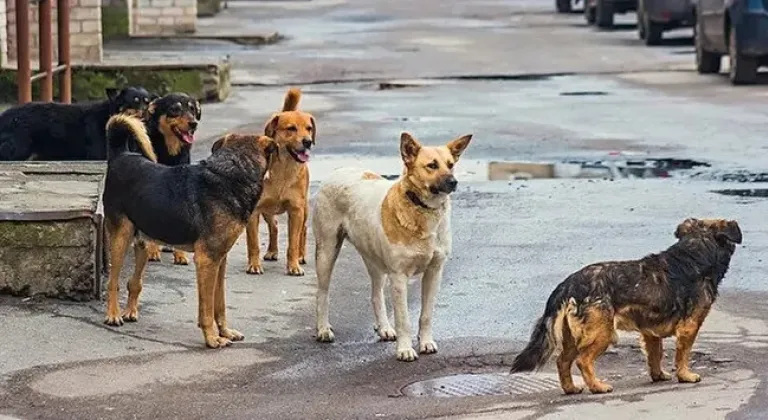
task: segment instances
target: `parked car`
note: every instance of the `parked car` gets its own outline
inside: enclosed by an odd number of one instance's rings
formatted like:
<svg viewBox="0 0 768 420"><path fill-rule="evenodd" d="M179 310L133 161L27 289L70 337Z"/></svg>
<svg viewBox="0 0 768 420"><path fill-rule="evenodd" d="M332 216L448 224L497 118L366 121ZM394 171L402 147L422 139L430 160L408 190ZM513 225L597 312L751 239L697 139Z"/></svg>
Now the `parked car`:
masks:
<svg viewBox="0 0 768 420"><path fill-rule="evenodd" d="M659 45L664 37L662 32L682 27L692 27L695 23L695 9L691 0L638 0L637 12L638 28L638 35L640 39L644 41L646 45Z"/></svg>
<svg viewBox="0 0 768 420"><path fill-rule="evenodd" d="M555 0L555 4L557 12L566 14L573 12L573 6L582 0Z"/></svg>
<svg viewBox="0 0 768 420"><path fill-rule="evenodd" d="M638 0L584 0L584 15L588 24L596 24L598 28L604 29L613 27L614 18L614 14L622 14L637 10L637 6Z"/></svg>
<svg viewBox="0 0 768 420"><path fill-rule="evenodd" d="M695 5L696 13L696 23L694 33L697 72L703 74L720 72L721 56L727 54L730 62L729 78L733 85L754 83L757 78L758 66L768 65L768 0L697 0Z"/></svg>

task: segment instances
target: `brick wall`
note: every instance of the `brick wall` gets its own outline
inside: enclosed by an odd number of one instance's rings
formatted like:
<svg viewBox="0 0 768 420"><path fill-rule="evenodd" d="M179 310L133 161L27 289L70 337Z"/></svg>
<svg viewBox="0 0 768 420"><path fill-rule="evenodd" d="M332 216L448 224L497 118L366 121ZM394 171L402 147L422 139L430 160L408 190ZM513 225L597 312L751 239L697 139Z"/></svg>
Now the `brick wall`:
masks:
<svg viewBox="0 0 768 420"><path fill-rule="evenodd" d="M195 32L195 27L197 16L197 0L132 0L131 24L131 36L169 35Z"/></svg>
<svg viewBox="0 0 768 420"><path fill-rule="evenodd" d="M102 61L101 0L70 0L71 7L70 12L70 50L72 63L93 63ZM15 0L5 0L7 15L8 59L16 60L16 49ZM36 5L30 4L30 52L33 62L38 60L38 9ZM52 2L52 23L54 62L58 58L57 38L57 9L56 0L47 0Z"/></svg>

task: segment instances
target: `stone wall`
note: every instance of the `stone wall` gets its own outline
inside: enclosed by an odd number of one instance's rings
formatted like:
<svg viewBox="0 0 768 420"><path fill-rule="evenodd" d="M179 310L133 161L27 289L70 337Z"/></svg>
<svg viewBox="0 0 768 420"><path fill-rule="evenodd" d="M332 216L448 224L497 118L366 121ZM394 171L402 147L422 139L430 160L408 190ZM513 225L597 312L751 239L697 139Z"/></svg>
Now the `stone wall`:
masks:
<svg viewBox="0 0 768 420"><path fill-rule="evenodd" d="M197 7L197 0L130 0L132 4L131 23L131 36L150 36L192 33L196 31Z"/></svg>
<svg viewBox="0 0 768 420"><path fill-rule="evenodd" d="M103 53L102 44L101 9L101 0L70 0L71 7L70 16L70 51L72 63L97 63L102 61ZM14 62L16 58L15 0L5 0L7 23L6 33L8 42L3 44L8 47L8 59ZM38 6L30 3L30 50L31 58L35 63L38 59ZM57 35L58 31L57 24L57 0L47 0L52 2L52 24L54 61L58 61Z"/></svg>

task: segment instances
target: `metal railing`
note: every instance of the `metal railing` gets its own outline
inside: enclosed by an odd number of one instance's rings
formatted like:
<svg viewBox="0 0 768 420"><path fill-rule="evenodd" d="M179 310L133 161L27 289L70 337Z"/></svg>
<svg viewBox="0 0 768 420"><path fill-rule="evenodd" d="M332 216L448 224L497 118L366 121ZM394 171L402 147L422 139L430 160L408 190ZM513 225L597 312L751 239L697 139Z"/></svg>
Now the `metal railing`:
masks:
<svg viewBox="0 0 768 420"><path fill-rule="evenodd" d="M52 0L41 0L35 1L39 8L39 56L40 72L32 76L30 49L30 25L29 18L30 0L16 0L17 72L18 98L19 105L32 101L32 82L42 80L41 93L41 100L45 102L53 102L53 74L59 74L59 101L63 103L71 103L71 72L70 49L70 2L66 0L57 0L58 46L59 63L55 68L53 64L52 7Z"/></svg>

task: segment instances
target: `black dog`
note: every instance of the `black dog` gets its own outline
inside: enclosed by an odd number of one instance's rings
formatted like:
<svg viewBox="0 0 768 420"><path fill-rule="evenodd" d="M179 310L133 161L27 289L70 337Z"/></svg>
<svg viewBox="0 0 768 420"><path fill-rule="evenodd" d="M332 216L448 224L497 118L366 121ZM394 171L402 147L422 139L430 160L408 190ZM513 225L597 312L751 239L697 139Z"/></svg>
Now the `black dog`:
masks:
<svg viewBox="0 0 768 420"><path fill-rule="evenodd" d="M100 102L80 104L69 104L33 102L13 107L0 114L0 161L35 160L106 160L106 123L112 115L125 112L141 115L156 96L151 95L142 87L127 87L119 91L112 88L106 89L107 99Z"/></svg>
<svg viewBox="0 0 768 420"><path fill-rule="evenodd" d="M201 107L199 102L185 93L170 93L153 101L149 106L145 118L145 123L152 147L157 157L157 162L169 166L173 166L189 164L191 160L190 155L196 129L201 118ZM149 261L160 261L160 248L156 243L148 242L147 247L149 255ZM185 265L190 264L185 252L173 250L174 264ZM130 145L135 148L135 144Z"/></svg>
<svg viewBox="0 0 768 420"><path fill-rule="evenodd" d="M110 119L107 128L110 147L110 155L103 196L105 227L108 234L111 265L109 274L106 324L115 326L138 320L138 301L148 257L145 241L152 239L195 253L199 302L198 323L208 347L218 348L243 339L243 335L229 327L226 316L225 277L227 254L243 231L261 195L263 182L277 147L271 137L251 135L229 135L217 141L212 148L212 155L200 163L171 167L153 162L155 157L142 122L134 116L116 115ZM118 300L118 280L126 252L132 242L135 254L134 274L128 284L129 295L126 309L121 313ZM127 151L127 144L137 144L142 153L132 153Z"/></svg>

